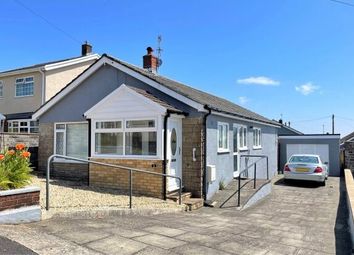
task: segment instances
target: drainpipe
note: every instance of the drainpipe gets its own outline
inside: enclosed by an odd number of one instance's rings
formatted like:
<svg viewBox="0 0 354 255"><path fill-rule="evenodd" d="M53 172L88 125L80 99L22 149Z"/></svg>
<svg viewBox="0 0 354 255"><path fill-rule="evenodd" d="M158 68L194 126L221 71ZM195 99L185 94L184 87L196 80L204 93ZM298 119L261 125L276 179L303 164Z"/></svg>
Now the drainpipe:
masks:
<svg viewBox="0 0 354 255"><path fill-rule="evenodd" d="M45 80L46 82L45 77L45 72L44 74L45 69L43 68L44 69L39 69L39 73L40 72L42 77L41 96L42 97L41 104L42 106L45 102Z"/></svg>
<svg viewBox="0 0 354 255"><path fill-rule="evenodd" d="M167 128L168 118L169 118L171 114L169 110L168 111L167 109L166 114L164 117L164 140L163 153L164 157L163 164L163 173L166 174L167 172ZM163 180L163 196L165 201L167 198L167 191L166 187L167 181L166 183L166 178L164 175Z"/></svg>
<svg viewBox="0 0 354 255"><path fill-rule="evenodd" d="M205 201L207 197L207 180L206 176L207 164L207 118L211 113L211 108L207 105L205 105L204 108L209 111L203 116L203 130L204 134L203 139L203 178L203 197Z"/></svg>

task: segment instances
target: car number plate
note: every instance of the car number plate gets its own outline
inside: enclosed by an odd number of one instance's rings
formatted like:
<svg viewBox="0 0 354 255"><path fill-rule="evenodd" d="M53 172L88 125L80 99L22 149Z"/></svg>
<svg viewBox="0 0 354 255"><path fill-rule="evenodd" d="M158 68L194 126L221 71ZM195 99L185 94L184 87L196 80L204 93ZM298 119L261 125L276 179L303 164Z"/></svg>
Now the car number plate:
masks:
<svg viewBox="0 0 354 255"><path fill-rule="evenodd" d="M296 168L296 172L307 172L310 170L307 168Z"/></svg>

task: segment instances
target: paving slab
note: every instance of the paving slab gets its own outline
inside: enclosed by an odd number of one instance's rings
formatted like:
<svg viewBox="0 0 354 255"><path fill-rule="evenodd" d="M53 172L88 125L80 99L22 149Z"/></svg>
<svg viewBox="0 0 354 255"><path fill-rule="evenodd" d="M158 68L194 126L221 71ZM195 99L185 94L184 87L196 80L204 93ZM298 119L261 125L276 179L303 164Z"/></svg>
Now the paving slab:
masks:
<svg viewBox="0 0 354 255"><path fill-rule="evenodd" d="M150 245L166 249L169 249L186 244L187 243L176 239L156 234L150 234L143 236L134 238L134 240L136 240L144 243Z"/></svg>
<svg viewBox="0 0 354 255"><path fill-rule="evenodd" d="M170 237L172 237L186 233L185 232L185 231L178 229L170 228L166 227L155 226L151 227L145 228L142 230L149 232L157 234L164 235Z"/></svg>
<svg viewBox="0 0 354 255"><path fill-rule="evenodd" d="M112 236L107 238L92 242L86 245L90 248L102 253L107 254L111 254L130 255L140 251L141 250L148 246L147 245L143 243L126 238L125 238L118 236Z"/></svg>

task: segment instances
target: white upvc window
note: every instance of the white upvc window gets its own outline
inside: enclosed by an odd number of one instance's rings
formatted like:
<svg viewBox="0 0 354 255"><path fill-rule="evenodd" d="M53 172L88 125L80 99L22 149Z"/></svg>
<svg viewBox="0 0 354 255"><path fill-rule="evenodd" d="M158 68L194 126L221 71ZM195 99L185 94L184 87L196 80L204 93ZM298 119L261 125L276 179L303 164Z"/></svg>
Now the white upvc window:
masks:
<svg viewBox="0 0 354 255"><path fill-rule="evenodd" d="M229 125L228 123L218 122L218 129L217 136L218 146L218 152L228 152L229 150Z"/></svg>
<svg viewBox="0 0 354 255"><path fill-rule="evenodd" d="M256 149L260 149L262 146L262 136L261 129L259 128L253 128L253 148Z"/></svg>
<svg viewBox="0 0 354 255"><path fill-rule="evenodd" d="M54 153L56 154L78 158L84 159L88 159L88 124L81 122L74 122L70 123L55 123L54 138Z"/></svg>
<svg viewBox="0 0 354 255"><path fill-rule="evenodd" d="M4 82L0 81L0 97L1 99L4 95L4 88L3 83Z"/></svg>
<svg viewBox="0 0 354 255"><path fill-rule="evenodd" d="M245 126L240 126L239 131L239 150L248 150L247 139L248 141L247 132L247 127Z"/></svg>
<svg viewBox="0 0 354 255"><path fill-rule="evenodd" d="M15 97L19 97L32 96L34 95L34 78L32 77L25 77L23 78L17 78L15 84Z"/></svg>
<svg viewBox="0 0 354 255"><path fill-rule="evenodd" d="M38 127L38 121L28 120L29 119L25 119L21 120L11 120L7 121L8 125L8 132L13 133L37 133L39 132Z"/></svg>
<svg viewBox="0 0 354 255"><path fill-rule="evenodd" d="M94 145L94 155L99 156L143 157L157 157L157 120L153 118L148 118L146 119L131 119L109 120L100 120L94 121L93 129Z"/></svg>

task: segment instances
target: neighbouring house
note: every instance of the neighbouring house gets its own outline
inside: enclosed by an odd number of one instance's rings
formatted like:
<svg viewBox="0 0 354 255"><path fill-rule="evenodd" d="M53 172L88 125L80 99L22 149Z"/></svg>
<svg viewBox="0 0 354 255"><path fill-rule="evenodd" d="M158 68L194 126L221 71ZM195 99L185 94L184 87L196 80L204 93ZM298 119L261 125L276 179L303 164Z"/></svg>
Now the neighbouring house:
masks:
<svg viewBox="0 0 354 255"><path fill-rule="evenodd" d="M340 139L341 160L342 167L343 169L345 168L349 169L354 170L354 132L353 132L349 134Z"/></svg>
<svg viewBox="0 0 354 255"><path fill-rule="evenodd" d="M78 57L38 64L26 67L10 70L0 72L0 113L6 117L5 126L4 125L5 132L20 133L34 133L38 132L38 123L32 119L33 112L55 95L68 83L90 66L100 56L96 54L92 54L92 46L86 43L82 45L82 55Z"/></svg>
<svg viewBox="0 0 354 255"><path fill-rule="evenodd" d="M284 123L282 119L279 119L279 122L281 125L280 129L278 131L278 135L303 135L303 133L297 130L290 126L290 122L286 122Z"/></svg>
<svg viewBox="0 0 354 255"><path fill-rule="evenodd" d="M148 52L143 58L143 68L132 65L105 54L86 70L34 113L33 118L39 121L40 136L39 141L39 168L45 172L48 157L54 153L79 158L133 167L161 173L166 173L182 177L184 190L192 193L193 197L208 199L219 189L220 182L229 183L247 165L258 159L244 159L240 155L265 155L269 157L269 176L273 177L277 173L278 131L280 124L219 97L204 92L162 76L156 72L158 61L149 46ZM54 162L52 169L53 174L72 176L76 174L79 178L88 179L90 185L117 188L126 190L129 184L127 172L117 169L59 159ZM160 198L180 187L175 179L134 173L133 192ZM265 161L260 161L256 178L265 179L267 175ZM249 177L253 176L253 169L248 173Z"/></svg>

